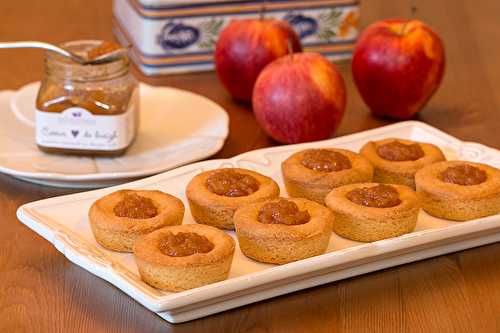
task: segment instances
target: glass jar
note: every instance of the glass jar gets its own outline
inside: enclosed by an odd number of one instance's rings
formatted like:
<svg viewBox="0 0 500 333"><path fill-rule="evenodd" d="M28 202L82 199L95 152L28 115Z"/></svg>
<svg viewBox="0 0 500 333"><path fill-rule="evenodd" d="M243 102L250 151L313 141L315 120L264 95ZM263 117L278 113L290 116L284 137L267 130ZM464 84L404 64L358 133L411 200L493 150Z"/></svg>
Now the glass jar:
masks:
<svg viewBox="0 0 500 333"><path fill-rule="evenodd" d="M117 156L123 154L132 143L136 137L138 126L139 105L138 84L135 78L129 73L129 59L125 56L106 63L89 65L82 65L51 52L47 52L45 60L45 76L41 83L36 102L36 141L39 148L43 151L50 153L58 153L100 156ZM74 41L60 45L65 49L84 57L104 43L100 41Z"/></svg>

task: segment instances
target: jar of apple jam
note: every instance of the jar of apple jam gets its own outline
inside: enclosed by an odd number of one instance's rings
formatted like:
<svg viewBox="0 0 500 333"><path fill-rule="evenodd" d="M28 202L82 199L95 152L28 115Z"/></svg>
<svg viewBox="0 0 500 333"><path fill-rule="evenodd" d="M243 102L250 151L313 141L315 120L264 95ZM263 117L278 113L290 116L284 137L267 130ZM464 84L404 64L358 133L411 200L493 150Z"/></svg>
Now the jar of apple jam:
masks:
<svg viewBox="0 0 500 333"><path fill-rule="evenodd" d="M45 75L39 90L36 103L36 143L41 150L50 153L56 153L97 156L117 156L123 154L132 143L137 133L139 105L137 80L129 73L129 59L125 55L108 62L96 64L82 65L54 53L48 52L45 59ZM99 41L74 41L63 44L62 47L85 58L90 58L110 51L119 46L112 43Z"/></svg>

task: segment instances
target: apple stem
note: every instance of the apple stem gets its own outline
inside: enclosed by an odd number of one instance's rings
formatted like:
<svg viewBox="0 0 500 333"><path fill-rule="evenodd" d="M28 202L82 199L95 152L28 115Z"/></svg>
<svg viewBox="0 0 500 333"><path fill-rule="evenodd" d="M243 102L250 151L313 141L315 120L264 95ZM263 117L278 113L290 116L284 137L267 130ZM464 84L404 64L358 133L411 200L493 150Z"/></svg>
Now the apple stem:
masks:
<svg viewBox="0 0 500 333"><path fill-rule="evenodd" d="M267 1L265 0L263 0L262 3L259 13L259 19L262 20L264 19L264 17L266 10L266 5Z"/></svg>
<svg viewBox="0 0 500 333"><path fill-rule="evenodd" d="M406 21L403 25L401 29L401 31L400 35L403 36L404 36L405 32L406 32L406 28L410 21L412 21L415 17L417 10L417 9L416 5L412 4L411 8L411 12L410 19Z"/></svg>
<svg viewBox="0 0 500 333"><path fill-rule="evenodd" d="M414 3L411 7L411 18L414 19L416 15L417 9L417 7Z"/></svg>
<svg viewBox="0 0 500 333"><path fill-rule="evenodd" d="M293 47L291 38L288 38L288 45L287 43L288 49L288 53L290 56L291 60L293 60L293 56L294 52L293 51Z"/></svg>

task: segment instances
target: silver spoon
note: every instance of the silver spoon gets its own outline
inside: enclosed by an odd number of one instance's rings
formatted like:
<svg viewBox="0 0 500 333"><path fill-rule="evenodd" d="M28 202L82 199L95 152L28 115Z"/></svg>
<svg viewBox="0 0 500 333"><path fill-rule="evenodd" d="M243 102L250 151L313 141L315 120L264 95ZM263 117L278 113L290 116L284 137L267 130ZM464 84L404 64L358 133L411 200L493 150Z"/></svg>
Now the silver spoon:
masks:
<svg viewBox="0 0 500 333"><path fill-rule="evenodd" d="M18 42L0 42L0 49L25 48L38 48L43 49L54 52L62 56L69 58L74 61L78 63L83 65L94 64L98 64L111 61L116 59L122 56L128 52L128 48L120 48L108 53L99 56L90 60L84 58L52 44L36 41L22 41Z"/></svg>

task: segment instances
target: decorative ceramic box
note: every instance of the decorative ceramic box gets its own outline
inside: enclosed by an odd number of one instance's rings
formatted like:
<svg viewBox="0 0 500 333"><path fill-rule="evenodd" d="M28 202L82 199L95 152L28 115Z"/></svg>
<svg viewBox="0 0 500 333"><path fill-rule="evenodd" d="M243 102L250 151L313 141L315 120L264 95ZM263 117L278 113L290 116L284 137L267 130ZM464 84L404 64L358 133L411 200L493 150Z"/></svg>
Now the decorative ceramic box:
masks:
<svg viewBox="0 0 500 333"><path fill-rule="evenodd" d="M287 20L298 33L306 51L320 52L332 60L350 57L358 32L359 0L311 0L307 1L289 0L250 1L243 0L235 1L222 0L217 1L157 0L114 0L113 8L114 16L114 31L121 43L132 45L132 58L146 75L208 70L213 69L213 51L219 33L231 19L258 17L265 5L265 16Z"/></svg>

